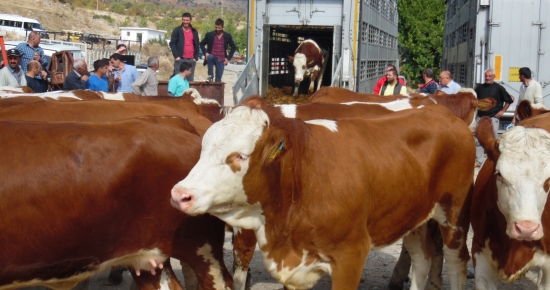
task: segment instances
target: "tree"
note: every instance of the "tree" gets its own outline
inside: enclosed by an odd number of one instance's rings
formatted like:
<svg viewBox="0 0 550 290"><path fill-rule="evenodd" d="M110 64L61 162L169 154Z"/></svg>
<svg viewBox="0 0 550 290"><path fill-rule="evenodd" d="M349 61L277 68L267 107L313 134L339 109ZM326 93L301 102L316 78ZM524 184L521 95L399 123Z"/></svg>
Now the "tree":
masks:
<svg viewBox="0 0 550 290"><path fill-rule="evenodd" d="M125 6L120 3L116 2L110 5L110 11L113 12L120 14L125 14Z"/></svg>
<svg viewBox="0 0 550 290"><path fill-rule="evenodd" d="M171 33L174 28L179 25L181 25L181 20L167 16L166 16L156 23L156 28L160 30L164 30L167 31L167 38L170 38Z"/></svg>
<svg viewBox="0 0 550 290"><path fill-rule="evenodd" d="M421 76L424 69L428 67L433 68L436 76L439 74L440 64L434 62L436 59L436 55L441 55L443 43L443 35L446 6L446 0L398 0L398 11L399 15L398 34L399 45L407 49L408 53L406 62L401 64L400 73L406 76L409 83L414 86L422 81Z"/></svg>

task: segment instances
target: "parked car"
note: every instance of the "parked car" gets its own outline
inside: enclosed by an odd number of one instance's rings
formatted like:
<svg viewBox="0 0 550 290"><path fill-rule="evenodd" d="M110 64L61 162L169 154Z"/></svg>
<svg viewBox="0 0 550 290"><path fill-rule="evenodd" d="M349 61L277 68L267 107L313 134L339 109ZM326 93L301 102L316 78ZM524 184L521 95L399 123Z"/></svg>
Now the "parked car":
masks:
<svg viewBox="0 0 550 290"><path fill-rule="evenodd" d="M232 64L244 64L246 63L246 59L238 52L235 52L232 59L229 62Z"/></svg>
<svg viewBox="0 0 550 290"><path fill-rule="evenodd" d="M111 43L111 41L107 40L103 37L97 34L83 33L80 39L82 41L81 42L89 44L101 44L110 45Z"/></svg>

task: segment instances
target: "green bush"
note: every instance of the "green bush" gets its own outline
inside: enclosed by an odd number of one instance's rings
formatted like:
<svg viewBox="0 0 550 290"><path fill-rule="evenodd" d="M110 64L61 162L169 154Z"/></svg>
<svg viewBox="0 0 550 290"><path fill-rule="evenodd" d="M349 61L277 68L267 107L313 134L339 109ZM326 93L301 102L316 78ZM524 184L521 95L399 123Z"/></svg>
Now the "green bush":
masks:
<svg viewBox="0 0 550 290"><path fill-rule="evenodd" d="M116 2L112 4L111 5L109 10L112 12L120 14L125 14L125 6L120 3Z"/></svg>
<svg viewBox="0 0 550 290"><path fill-rule="evenodd" d="M157 43L161 45L163 45L163 46L168 44L166 39L160 36L157 38L153 38L148 40L147 43L148 44L152 44Z"/></svg>
<svg viewBox="0 0 550 290"><path fill-rule="evenodd" d="M114 19L108 15L93 15L92 19L103 19L107 21L107 22L111 24L114 23Z"/></svg>
<svg viewBox="0 0 550 290"><path fill-rule="evenodd" d="M139 27L147 27L147 19L144 17L140 17L138 24Z"/></svg>

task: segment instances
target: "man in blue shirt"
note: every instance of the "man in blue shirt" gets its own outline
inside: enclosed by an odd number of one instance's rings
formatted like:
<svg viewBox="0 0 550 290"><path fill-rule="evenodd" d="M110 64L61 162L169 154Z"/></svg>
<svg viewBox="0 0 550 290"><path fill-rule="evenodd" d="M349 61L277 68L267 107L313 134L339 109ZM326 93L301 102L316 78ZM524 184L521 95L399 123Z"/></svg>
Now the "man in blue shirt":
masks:
<svg viewBox="0 0 550 290"><path fill-rule="evenodd" d="M439 84L438 89L443 91L448 94L456 94L461 88L461 87L458 83L454 82L452 73L447 70L445 70L440 72L439 79Z"/></svg>
<svg viewBox="0 0 550 290"><path fill-rule="evenodd" d="M122 55L115 53L110 58L110 63L112 67L119 70L115 70L115 79L119 82L116 91L119 92L124 92L131 93L133 92L132 88L132 84L139 78L139 73L135 67L131 65L122 62Z"/></svg>
<svg viewBox="0 0 550 290"><path fill-rule="evenodd" d="M17 45L16 48L21 54L21 61L20 66L25 74L27 70L27 65L30 61L34 59L35 52L38 52L41 61L40 61L43 66L47 65L47 60L44 56L44 50L39 46L41 39L39 32L34 31L28 34L28 42L24 42Z"/></svg>
<svg viewBox="0 0 550 290"><path fill-rule="evenodd" d="M189 83L186 77L191 74L192 70L192 64L188 62L182 62L180 66L179 73L174 76L169 80L168 87L168 92L169 96L181 97L185 90L189 89Z"/></svg>
<svg viewBox="0 0 550 290"><path fill-rule="evenodd" d="M85 88L96 91L108 92L108 80L106 75L109 70L109 61L105 59L101 59L94 62L94 72L89 78Z"/></svg>

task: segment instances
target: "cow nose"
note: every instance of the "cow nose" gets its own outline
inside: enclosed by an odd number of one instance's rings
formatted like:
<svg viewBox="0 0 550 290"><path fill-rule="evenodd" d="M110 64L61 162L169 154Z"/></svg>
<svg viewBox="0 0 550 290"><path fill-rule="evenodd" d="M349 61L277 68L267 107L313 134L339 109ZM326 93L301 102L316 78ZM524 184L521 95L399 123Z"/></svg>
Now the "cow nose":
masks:
<svg viewBox="0 0 550 290"><path fill-rule="evenodd" d="M529 221L520 221L522 222L518 222L514 223L514 234L516 239L521 240L536 240L540 239L539 234L540 236L540 224L538 223L533 222Z"/></svg>
<svg viewBox="0 0 550 290"><path fill-rule="evenodd" d="M298 82L300 82L304 79L302 78L296 77L295 80Z"/></svg>
<svg viewBox="0 0 550 290"><path fill-rule="evenodd" d="M180 210L185 212L188 209L193 205L194 199L193 195L182 188L173 188L171 192L171 204L176 208Z"/></svg>

